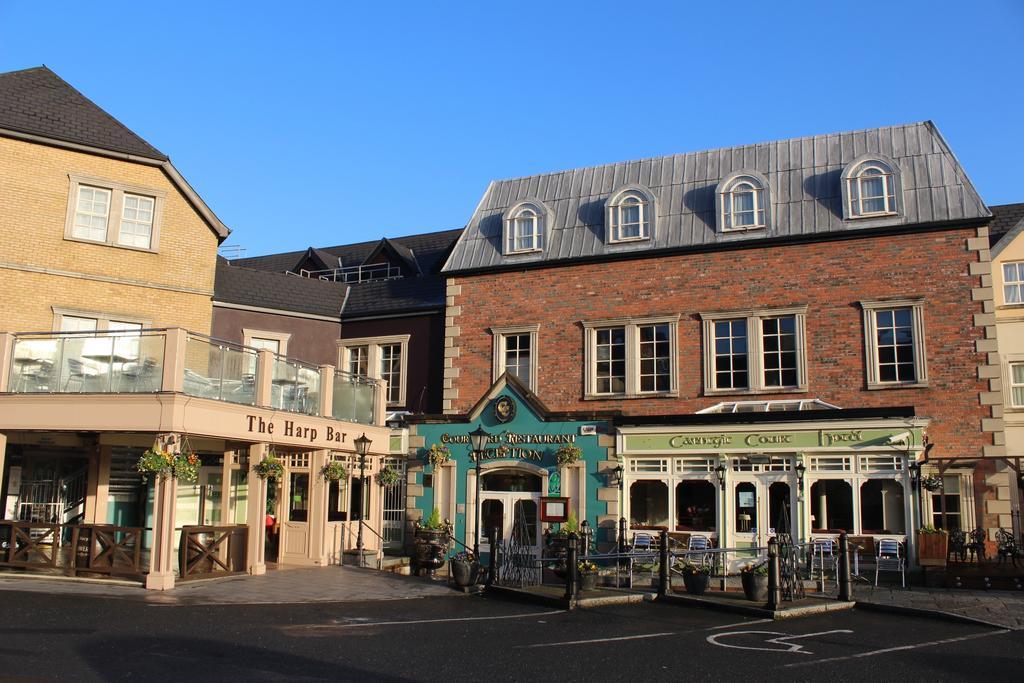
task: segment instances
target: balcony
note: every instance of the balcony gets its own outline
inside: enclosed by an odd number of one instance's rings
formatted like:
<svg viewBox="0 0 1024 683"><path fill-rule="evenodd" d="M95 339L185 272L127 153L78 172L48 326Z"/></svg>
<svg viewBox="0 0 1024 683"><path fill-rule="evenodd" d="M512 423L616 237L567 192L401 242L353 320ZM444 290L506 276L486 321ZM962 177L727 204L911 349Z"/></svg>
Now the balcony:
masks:
<svg viewBox="0 0 1024 683"><path fill-rule="evenodd" d="M267 351L219 340L177 328L134 331L0 334L0 394L51 394L128 395L174 393L231 404L263 408L368 425L383 425L384 382L337 371L331 365L315 366Z"/></svg>

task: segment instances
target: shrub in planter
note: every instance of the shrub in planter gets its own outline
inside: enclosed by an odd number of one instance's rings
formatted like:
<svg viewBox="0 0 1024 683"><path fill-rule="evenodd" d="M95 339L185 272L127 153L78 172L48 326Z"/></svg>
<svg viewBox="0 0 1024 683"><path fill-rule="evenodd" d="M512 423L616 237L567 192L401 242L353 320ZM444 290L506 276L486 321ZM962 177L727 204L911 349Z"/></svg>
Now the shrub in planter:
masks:
<svg viewBox="0 0 1024 683"><path fill-rule="evenodd" d="M438 509L434 508L427 521L417 521L415 530L416 546L414 559L417 571L423 569L433 572L443 566L448 549L448 535L450 531L450 526L446 521L442 521Z"/></svg>
<svg viewBox="0 0 1024 683"><path fill-rule="evenodd" d="M598 573L598 568L593 562L584 560L577 564L581 590L592 590L596 588Z"/></svg>
<svg viewBox="0 0 1024 683"><path fill-rule="evenodd" d="M763 602L767 601L768 593L768 569L767 562L761 562L761 563L748 565L741 570L741 581L746 599L757 602Z"/></svg>
<svg viewBox="0 0 1024 683"><path fill-rule="evenodd" d="M679 572L682 574L685 587L687 593L695 595L701 595L706 592L709 582L711 568L705 565L700 565L689 563L685 563L679 568Z"/></svg>
<svg viewBox="0 0 1024 683"><path fill-rule="evenodd" d="M453 578L456 584L461 587L466 587L474 585L478 583L480 571L480 565L474 554L470 551L464 550L452 556L450 564Z"/></svg>
<svg viewBox="0 0 1024 683"><path fill-rule="evenodd" d="M917 533L917 545L918 563L922 566L946 566L948 547L948 533L944 530L935 528L929 525L920 528Z"/></svg>

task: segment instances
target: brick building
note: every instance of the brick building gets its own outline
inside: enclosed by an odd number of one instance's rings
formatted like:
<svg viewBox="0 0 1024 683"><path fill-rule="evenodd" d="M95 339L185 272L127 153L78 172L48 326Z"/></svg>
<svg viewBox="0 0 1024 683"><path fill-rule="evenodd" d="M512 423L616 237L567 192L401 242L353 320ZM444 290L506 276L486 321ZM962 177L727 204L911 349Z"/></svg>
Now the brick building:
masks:
<svg viewBox="0 0 1024 683"><path fill-rule="evenodd" d="M993 529L999 524L983 503L996 495L987 478L1005 451L987 226L992 216L935 126L928 122L612 164L491 183L447 262L444 410L452 424L469 422L508 433L480 402L508 393L503 373L515 374L533 398L512 391L523 410L539 403L554 414L597 418L597 441L573 471L554 463L554 448L541 449L534 463L507 458L487 463L494 471L545 470L569 485L580 516L611 533L621 515L635 528L707 534L728 545L763 544L786 510L795 536L828 535L844 530L866 538L894 535L914 546L911 530L923 522ZM472 537L472 463L457 458L449 496L425 490L410 508L410 519L439 503ZM413 428L410 445L424 449L448 433L431 419ZM951 479L947 496L917 495L918 482L939 471ZM556 493L535 483L514 504Z"/></svg>

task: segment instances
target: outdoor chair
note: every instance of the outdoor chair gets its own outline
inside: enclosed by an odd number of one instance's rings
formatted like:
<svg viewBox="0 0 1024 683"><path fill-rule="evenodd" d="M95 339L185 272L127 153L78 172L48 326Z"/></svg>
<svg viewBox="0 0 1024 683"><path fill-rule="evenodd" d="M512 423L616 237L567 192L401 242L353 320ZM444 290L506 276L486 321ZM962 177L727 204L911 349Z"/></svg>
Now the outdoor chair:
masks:
<svg viewBox="0 0 1024 683"><path fill-rule="evenodd" d="M706 536L694 534L689 537L687 550L688 552L701 551L707 551L711 549L712 545L710 539ZM699 564L704 565L711 564L711 553L705 552L699 556L700 560Z"/></svg>
<svg viewBox="0 0 1024 683"><path fill-rule="evenodd" d="M1017 558L1021 556L1021 551L1012 533L1001 528L996 532L997 550L1000 564L1009 558L1015 568L1017 565Z"/></svg>
<svg viewBox="0 0 1024 683"><path fill-rule="evenodd" d="M900 573L901 577L901 586L906 588L905 573L905 558L903 550L903 545L900 541L893 539L880 539L877 546L878 552L876 559L875 586L878 586L879 572L884 571L896 571Z"/></svg>
<svg viewBox="0 0 1024 683"><path fill-rule="evenodd" d="M135 391L144 388L150 391L159 391L161 378L158 373L156 360L151 358L145 358L141 364L136 363L128 366L121 372L122 376L130 381Z"/></svg>
<svg viewBox="0 0 1024 683"><path fill-rule="evenodd" d="M64 387L64 392L67 392L72 382L77 382L78 386L78 392L84 392L87 380L97 377L97 372L92 368L86 365L80 360L73 358L67 358L68 370L68 375Z"/></svg>
<svg viewBox="0 0 1024 683"><path fill-rule="evenodd" d="M642 569L649 569L653 577L654 569L657 562L657 549L654 538L651 534L643 533L634 533L631 551L630 566L631 574L633 566L638 566Z"/></svg>
<svg viewBox="0 0 1024 683"><path fill-rule="evenodd" d="M834 539L828 538L816 538L813 542L810 566L810 572L812 577L816 570L824 572L826 568L830 568L834 575L837 571L838 563L838 558L836 554L836 545Z"/></svg>
<svg viewBox="0 0 1024 683"><path fill-rule="evenodd" d="M965 562L967 557L967 537L964 531L959 529L955 529L949 532L948 544L947 559L954 558L961 562Z"/></svg>
<svg viewBox="0 0 1024 683"><path fill-rule="evenodd" d="M967 551L970 553L972 562L976 558L979 563L985 561L985 545L986 531L981 528L977 528L968 534L968 541L966 544Z"/></svg>

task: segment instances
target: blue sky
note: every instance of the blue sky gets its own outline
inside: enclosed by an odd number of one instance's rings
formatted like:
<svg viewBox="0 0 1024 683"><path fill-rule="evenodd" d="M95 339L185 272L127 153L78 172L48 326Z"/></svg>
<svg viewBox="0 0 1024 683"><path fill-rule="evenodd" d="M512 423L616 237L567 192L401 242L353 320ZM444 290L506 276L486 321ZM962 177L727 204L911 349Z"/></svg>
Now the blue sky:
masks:
<svg viewBox="0 0 1024 683"><path fill-rule="evenodd" d="M988 204L1024 201L1024 3L1019 0L860 3L838 2L628 2L402 3L163 2L41 3L0 0L0 71L45 64L165 153L234 231L229 243L243 245L251 255L463 226L491 179L787 137L931 119L938 124Z"/></svg>

